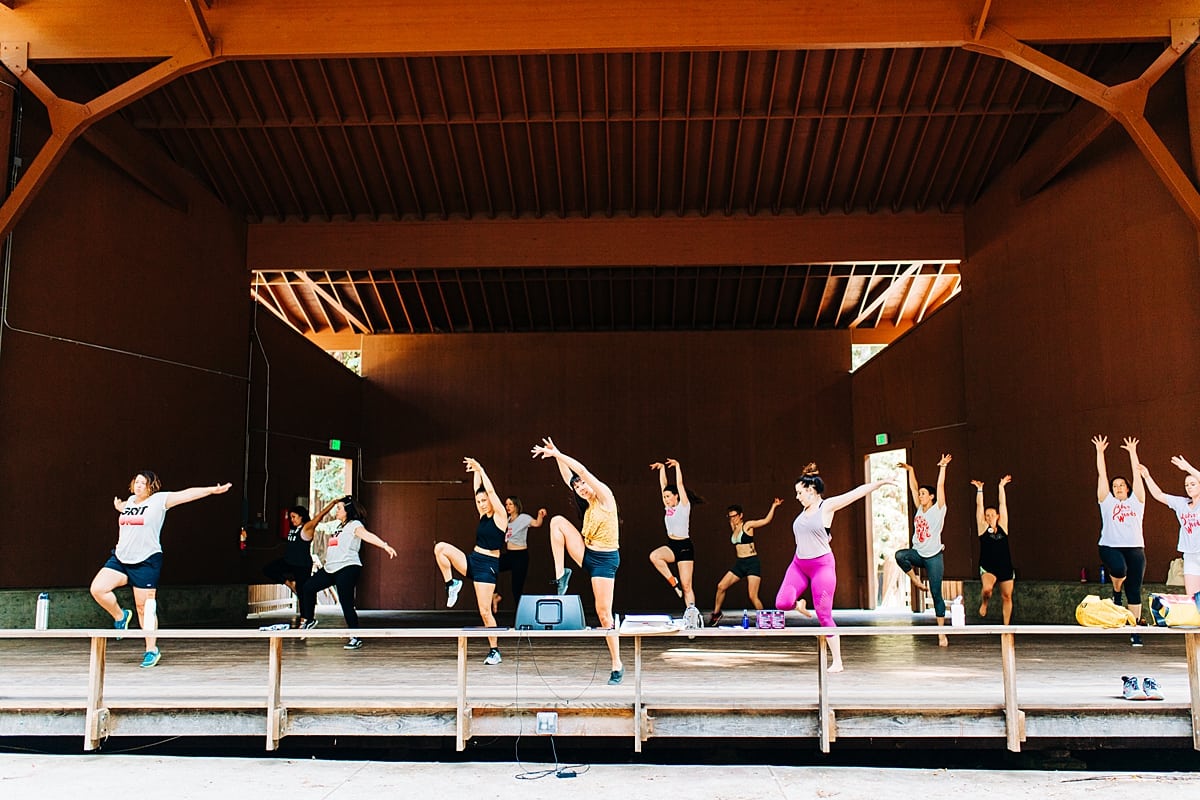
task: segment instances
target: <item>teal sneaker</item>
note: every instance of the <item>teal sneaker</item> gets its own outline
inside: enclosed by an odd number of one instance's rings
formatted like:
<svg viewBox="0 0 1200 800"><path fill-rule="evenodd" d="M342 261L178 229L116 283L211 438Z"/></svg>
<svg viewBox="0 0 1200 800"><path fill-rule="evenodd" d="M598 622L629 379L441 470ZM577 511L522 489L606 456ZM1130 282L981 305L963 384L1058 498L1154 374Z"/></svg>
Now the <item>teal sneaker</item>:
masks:
<svg viewBox="0 0 1200 800"><path fill-rule="evenodd" d="M123 610L121 619L115 620L113 624L115 630L127 630L132 618L132 611L128 609ZM114 637L115 641L120 641L123 637Z"/></svg>
<svg viewBox="0 0 1200 800"><path fill-rule="evenodd" d="M152 650L146 651L140 666L142 668L151 668L155 666L159 663L161 656L160 650L157 647Z"/></svg>
<svg viewBox="0 0 1200 800"><path fill-rule="evenodd" d="M565 595L573 572L571 568L564 568L562 575L554 581L557 595Z"/></svg>

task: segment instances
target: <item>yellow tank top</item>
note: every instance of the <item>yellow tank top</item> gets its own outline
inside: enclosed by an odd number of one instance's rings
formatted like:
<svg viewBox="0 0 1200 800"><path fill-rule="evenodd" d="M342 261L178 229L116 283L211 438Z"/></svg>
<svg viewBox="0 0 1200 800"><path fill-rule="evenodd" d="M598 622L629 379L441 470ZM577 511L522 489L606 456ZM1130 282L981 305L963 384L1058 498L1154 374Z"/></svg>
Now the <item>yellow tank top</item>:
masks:
<svg viewBox="0 0 1200 800"><path fill-rule="evenodd" d="M585 512L583 522L583 528L581 532L586 546L591 549L601 551L616 551L619 547L618 515L615 509L609 510L602 507L597 503L591 503Z"/></svg>

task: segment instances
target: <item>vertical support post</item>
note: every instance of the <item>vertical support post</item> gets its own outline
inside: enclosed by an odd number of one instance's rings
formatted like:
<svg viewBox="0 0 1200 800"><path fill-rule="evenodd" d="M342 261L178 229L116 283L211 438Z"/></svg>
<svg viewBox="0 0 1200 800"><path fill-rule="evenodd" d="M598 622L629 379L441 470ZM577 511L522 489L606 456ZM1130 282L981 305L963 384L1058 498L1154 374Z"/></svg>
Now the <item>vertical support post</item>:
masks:
<svg viewBox="0 0 1200 800"><path fill-rule="evenodd" d="M1185 633L1185 640L1191 708L1191 716L1193 736L1193 746L1195 750L1200 750L1200 634L1194 633Z"/></svg>
<svg viewBox="0 0 1200 800"><path fill-rule="evenodd" d="M1013 632L1001 633L1002 675L1005 708L1007 749L1013 752L1020 752L1021 742L1025 740L1024 721L1024 713L1019 709L1016 688L1015 640Z"/></svg>
<svg viewBox="0 0 1200 800"><path fill-rule="evenodd" d="M634 713L634 748L636 754L642 752L642 744L646 737L643 724L644 709L642 699L642 636L634 635L634 684L635 692L633 709Z"/></svg>
<svg viewBox="0 0 1200 800"><path fill-rule="evenodd" d="M282 636L271 636L269 640L268 663L268 677L266 713L266 750L271 751L277 750L280 738L282 738L286 711L281 704Z"/></svg>
<svg viewBox="0 0 1200 800"><path fill-rule="evenodd" d="M830 744L833 738L833 717L829 702L827 661L828 647L828 641L826 635L819 635L818 640L818 708L819 742L821 752L830 753Z"/></svg>
<svg viewBox="0 0 1200 800"><path fill-rule="evenodd" d="M103 739L107 736L108 710L103 706L104 680L106 661L106 650L107 638L99 636L92 636L90 642L90 654L85 722L84 751L91 751L97 749Z"/></svg>
<svg viewBox="0 0 1200 800"><path fill-rule="evenodd" d="M456 711L456 750L460 752L464 751L466 742L470 735L469 730L469 720L466 706L467 638L464 634L457 637L457 688Z"/></svg>

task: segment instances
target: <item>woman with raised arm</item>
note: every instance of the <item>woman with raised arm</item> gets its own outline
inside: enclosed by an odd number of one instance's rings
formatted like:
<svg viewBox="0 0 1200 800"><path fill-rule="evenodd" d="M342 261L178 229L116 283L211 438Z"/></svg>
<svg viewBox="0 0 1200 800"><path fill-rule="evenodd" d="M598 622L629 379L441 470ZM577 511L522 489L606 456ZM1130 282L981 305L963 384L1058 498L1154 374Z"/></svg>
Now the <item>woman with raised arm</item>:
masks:
<svg viewBox="0 0 1200 800"><path fill-rule="evenodd" d="M475 459L468 457L463 459L468 472L472 473L474 496L479 518L475 534L475 546L469 556L458 548L446 542L436 542L434 549L435 559L447 588L447 607L454 607L464 581L453 577L452 569L465 576L469 574L473 582L478 608L484 627L493 628L497 627L494 615L493 596L499 572L501 554L508 525L508 519L496 490L483 468ZM490 650L483 664L490 666L500 664L502 660L497 637L489 636Z"/></svg>
<svg viewBox="0 0 1200 800"><path fill-rule="evenodd" d="M977 488L976 501L976 518L980 549L981 601L979 612L981 619L987 616L989 602L995 586L999 584L1002 602L1003 624L1010 625L1015 575L1008 540L1009 520L1006 499L1006 485L1011 482L1011 475L1006 475L1000 479L998 487L998 507L984 506L984 483L977 480L970 481Z"/></svg>
<svg viewBox="0 0 1200 800"><path fill-rule="evenodd" d="M1172 457L1171 463L1187 474L1184 480L1185 496L1168 495L1160 489L1144 465L1139 465L1139 471L1152 496L1175 512L1180 525L1178 548L1183 557L1185 590L1187 594L1195 596L1200 590L1200 472L1182 456Z"/></svg>
<svg viewBox="0 0 1200 800"><path fill-rule="evenodd" d="M511 581L516 606L519 607L528 573L529 562L528 545L528 532L530 528L540 528L543 524L547 513L545 508L540 508L535 518L523 512L521 499L515 496L508 496L503 500L508 522L505 536L504 548L500 555L499 572L511 571ZM493 596L492 608L494 614L497 610L502 596L497 592Z"/></svg>
<svg viewBox="0 0 1200 800"><path fill-rule="evenodd" d="M735 563L719 582L716 591L713 611L709 620L709 627L718 625L723 615L721 610L727 592L734 584L743 578L747 580L747 588L750 601L756 610L761 610L763 605L759 598L759 589L761 582L761 563L755 547L753 531L772 522L776 508L784 502L780 498L775 498L766 516L761 519L745 521L743 507L736 504L728 507L727 514L731 530L731 541L735 548L736 559Z"/></svg>
<svg viewBox="0 0 1200 800"><path fill-rule="evenodd" d="M623 678L623 669L612 609L616 573L619 566L619 524L617 504L610 488L591 473L582 463L558 450L551 438L544 438L542 444L530 449L534 457L554 458L565 483L570 487L583 516L581 531L562 516L554 516L550 522L550 541L554 563L557 595L566 594L572 572L565 564L566 555L589 573L600 627L614 631L606 640L611 660L610 685L619 684Z"/></svg>
<svg viewBox="0 0 1200 800"><path fill-rule="evenodd" d="M846 493L824 499L825 485L814 463L809 463L795 483L796 496L803 508L792 523L796 544L796 553L776 597L775 607L780 610L796 610L808 615L799 598L811 586L815 612L822 627L836 627L832 614L832 606L837 583L835 559L830 546L831 526L836 512L883 486L892 485L890 481L882 480L864 484ZM843 672L839 637L835 635L828 639L832 658L829 672Z"/></svg>
<svg viewBox="0 0 1200 800"><path fill-rule="evenodd" d="M312 532L308 525L310 518L308 508L298 505L289 509L288 518L290 525L286 538L286 543L283 555L263 566L262 573L273 582L284 585L299 599L304 583L312 573L313 567L311 552Z"/></svg>
<svg viewBox="0 0 1200 800"><path fill-rule="evenodd" d="M665 463L657 462L650 465L650 470L657 470L659 474L659 483L664 505L664 521L668 542L652 551L648 557L656 570L665 578L676 594L684 600L686 607L691 608L695 606L695 596L692 583L694 563L694 548L689 528L693 500L701 502L684 487L681 466L677 460L668 457ZM675 468L675 484L668 483L667 468ZM677 564L679 573L678 579L671 573L670 566L673 562Z"/></svg>
<svg viewBox="0 0 1200 800"><path fill-rule="evenodd" d="M936 487L919 484L913 466L904 463L897 465L907 471L910 489L918 506L914 519L913 547L896 551L895 561L919 590L929 589L934 605L936 621L940 628L945 624L946 603L942 594L942 583L944 574L942 533L945 521L946 507L945 485L946 469L953 457L944 453L938 463L939 470ZM928 585L922 583L916 571L920 567L926 568ZM947 637L939 632L938 638L939 646L948 646Z"/></svg>
<svg viewBox="0 0 1200 800"><path fill-rule="evenodd" d="M1098 551L1113 585L1113 601L1119 605L1122 601L1122 589L1125 596L1125 605L1139 623L1141 619L1141 591L1145 570L1143 523L1145 510L1145 487L1137 453L1138 439L1126 436L1122 446L1129 454L1133 481L1132 494L1128 479L1120 475L1114 476L1109 482L1105 456L1108 441L1106 436L1098 435L1092 438L1096 453L1097 495L1102 522ZM1139 634L1133 633L1130 640L1133 647L1142 647L1142 641Z"/></svg>
<svg viewBox="0 0 1200 800"><path fill-rule="evenodd" d="M320 591L335 585L347 628L354 629L360 627L355 602L356 585L362 570L361 543L366 542L385 551L393 559L397 552L385 541L364 526L365 512L359 507L351 496L347 495L328 504L311 522L314 527L332 509L339 526L328 535L324 566L315 572L305 584L301 597L302 628L310 629L318 624L315 615L316 599ZM344 646L345 650L358 650L364 645L363 640L352 636Z"/></svg>
<svg viewBox="0 0 1200 800"><path fill-rule="evenodd" d="M132 586L134 602L142 629L154 630L158 621L147 617L146 601L155 600L163 562L161 532L166 512L171 508L206 497L227 492L233 484L227 483L206 487L194 487L179 491L162 491L160 478L152 471L146 470L136 473L129 486L130 496L123 501L117 497L113 497L113 505L118 514L118 541L109 559L96 575L91 583L90 592L95 600L113 618L115 629L127 629L133 615L130 610L121 608L114 590L127 584ZM140 667L153 668L161 658L154 633L145 635L146 649Z"/></svg>

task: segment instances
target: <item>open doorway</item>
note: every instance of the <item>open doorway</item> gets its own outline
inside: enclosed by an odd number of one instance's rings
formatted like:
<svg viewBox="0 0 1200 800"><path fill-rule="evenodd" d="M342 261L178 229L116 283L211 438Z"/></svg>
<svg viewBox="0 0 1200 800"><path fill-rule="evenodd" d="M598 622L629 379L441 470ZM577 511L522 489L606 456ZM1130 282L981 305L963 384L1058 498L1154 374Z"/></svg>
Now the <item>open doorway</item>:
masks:
<svg viewBox="0 0 1200 800"><path fill-rule="evenodd" d="M908 546L910 509L906 472L896 465L907 461L907 450L902 448L873 453L866 457L865 469L867 481L889 480L894 482L895 486L886 486L869 495L867 535L869 564L867 571L871 584L868 596L871 608L911 609L909 590L912 585L893 559L895 551Z"/></svg>
<svg viewBox="0 0 1200 800"><path fill-rule="evenodd" d="M313 515L317 514L328 503L351 493L353 473L352 461L344 458L318 455L310 455L309 506ZM312 545L312 554L318 560L320 565L324 564L329 534L338 527L338 521L331 516L318 523ZM318 605L337 605L336 591L331 587L318 595Z"/></svg>

